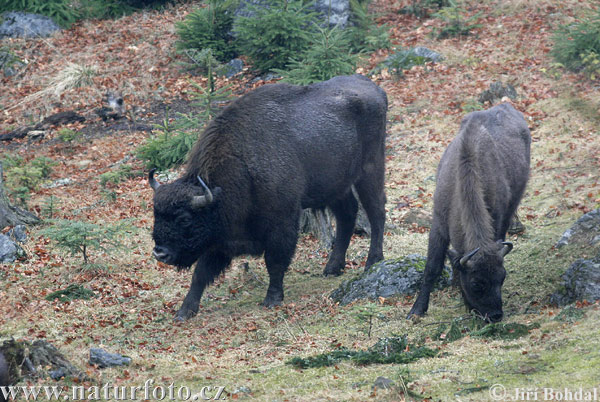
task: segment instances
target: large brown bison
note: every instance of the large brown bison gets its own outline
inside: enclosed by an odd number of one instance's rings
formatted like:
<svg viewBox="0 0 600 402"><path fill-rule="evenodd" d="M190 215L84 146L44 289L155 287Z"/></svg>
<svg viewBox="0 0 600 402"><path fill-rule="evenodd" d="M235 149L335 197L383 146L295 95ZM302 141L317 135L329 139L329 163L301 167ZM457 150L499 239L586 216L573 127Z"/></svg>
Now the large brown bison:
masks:
<svg viewBox="0 0 600 402"><path fill-rule="evenodd" d="M433 222L429 237L428 253L424 280L419 294L408 316L424 314L428 310L429 296L435 281L441 273L449 243L454 247L448 253L462 292L465 303L469 309L477 311L489 321L496 322L503 318L501 290L506 274L502 261L513 246L505 238L510 221L523 195L529 175L531 133L522 115L509 104L502 104L485 111L470 113L463 119L459 133L444 153L438 167L436 190L434 196Z"/></svg>
<svg viewBox="0 0 600 402"><path fill-rule="evenodd" d="M268 307L280 304L283 299L283 278L294 254L298 236L299 217L303 208L330 208L335 215L337 227L333 249L324 271L325 275L340 275L345 264L345 254L353 231L357 210L357 201L352 192L353 185L368 215L372 230L367 266L383 259L382 243L385 216L384 173L384 150L387 103L386 93L364 76L355 75L338 77L308 86L296 86L285 84L266 85L236 100L208 125L191 152L183 176L172 183L160 185L150 171L149 182L154 191L154 257L160 261L180 267L188 267L197 261L190 289L175 318L186 319L195 315L204 289L239 255L264 255L270 281L263 304Z"/></svg>

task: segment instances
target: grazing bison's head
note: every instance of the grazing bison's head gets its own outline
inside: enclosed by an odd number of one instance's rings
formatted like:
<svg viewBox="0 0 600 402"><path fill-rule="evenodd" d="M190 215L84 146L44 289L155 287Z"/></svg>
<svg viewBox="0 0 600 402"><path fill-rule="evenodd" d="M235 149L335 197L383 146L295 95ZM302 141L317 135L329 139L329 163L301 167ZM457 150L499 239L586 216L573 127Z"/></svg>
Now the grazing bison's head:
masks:
<svg viewBox="0 0 600 402"><path fill-rule="evenodd" d="M216 206L221 188L216 188L211 191L199 176L197 182L191 183L178 180L172 183L160 185L154 178L154 169L149 174L149 183L154 191L154 227L152 235L155 243L153 254L156 259L162 262L182 268L189 268L199 257L206 248L211 246L219 235L221 226L218 217Z"/></svg>
<svg viewBox="0 0 600 402"><path fill-rule="evenodd" d="M465 303L470 310L475 310L490 322L498 322L503 318L501 288L506 275L506 271L503 266L503 258L514 248L511 242L498 242L486 251L477 248L464 255L460 255L454 250L450 250L449 254L454 270L458 275L461 290Z"/></svg>

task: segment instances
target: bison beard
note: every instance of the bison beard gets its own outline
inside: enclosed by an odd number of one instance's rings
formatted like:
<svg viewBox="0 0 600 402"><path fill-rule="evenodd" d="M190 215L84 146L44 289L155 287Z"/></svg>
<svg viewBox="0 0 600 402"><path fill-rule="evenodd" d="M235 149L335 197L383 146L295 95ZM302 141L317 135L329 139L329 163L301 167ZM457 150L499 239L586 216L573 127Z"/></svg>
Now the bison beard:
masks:
<svg viewBox="0 0 600 402"><path fill-rule="evenodd" d="M184 175L173 183L160 185L150 171L149 182L154 191L154 255L158 260L182 268L197 260L190 289L175 318L183 320L195 316L204 289L229 266L233 258L240 255L264 255L270 281L263 304L271 307L283 301L283 278L295 252L300 214L303 208L330 208L336 217L336 237L324 275L340 275L345 265L345 255L353 230L359 204L351 191L354 187L367 213L372 229L367 267L383 259L383 233L385 216L384 171L385 131L387 104L386 93L364 76L355 75L334 78L328 81L303 87L284 84L266 85L236 100L210 123L191 151Z"/></svg>
<svg viewBox="0 0 600 402"><path fill-rule="evenodd" d="M503 318L501 290L506 274L502 260L512 249L512 244L504 241L511 219L523 195L529 174L530 152L530 133L523 116L509 104L501 104L486 111L470 113L463 119L459 133L446 150L438 167L432 228L429 237L428 253L424 279L418 296L408 316L422 316L428 310L429 296L435 282L442 271L446 252L451 260L466 306L482 315L487 321L497 322ZM449 244L453 246L453 250L448 251Z"/></svg>

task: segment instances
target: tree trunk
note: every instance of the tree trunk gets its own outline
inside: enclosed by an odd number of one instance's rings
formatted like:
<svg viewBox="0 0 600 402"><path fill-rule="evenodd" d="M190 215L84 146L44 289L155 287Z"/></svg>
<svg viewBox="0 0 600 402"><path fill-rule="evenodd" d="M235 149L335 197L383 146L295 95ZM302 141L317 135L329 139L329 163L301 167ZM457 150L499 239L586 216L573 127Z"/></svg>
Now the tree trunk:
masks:
<svg viewBox="0 0 600 402"><path fill-rule="evenodd" d="M1 230L8 226L36 224L40 222L39 218L30 212L15 206L11 205L9 200L4 191L2 163L0 161L0 230Z"/></svg>

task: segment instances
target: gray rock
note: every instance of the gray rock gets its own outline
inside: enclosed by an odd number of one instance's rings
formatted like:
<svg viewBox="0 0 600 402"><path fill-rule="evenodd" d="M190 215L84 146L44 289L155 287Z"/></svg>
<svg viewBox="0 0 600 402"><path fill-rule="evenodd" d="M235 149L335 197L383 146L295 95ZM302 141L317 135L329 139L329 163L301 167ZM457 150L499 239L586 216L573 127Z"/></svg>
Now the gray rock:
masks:
<svg viewBox="0 0 600 402"><path fill-rule="evenodd" d="M350 15L350 0L317 0L314 5L314 9L322 15L323 21L331 26L339 25L342 29L347 25ZM253 17L256 13L248 6L258 6L269 7L269 1L265 0L241 0L235 12L235 19L242 17ZM235 28L232 34L235 35ZM234 21L234 28L236 24Z"/></svg>
<svg viewBox="0 0 600 402"><path fill-rule="evenodd" d="M343 282L340 287L332 292L330 297L344 306L358 299L376 299L380 297L387 297L404 294L414 294L420 287L423 277L426 258L417 254L413 254L397 259L385 260L374 265L368 270L351 280ZM442 274L438 282L438 289L451 285L451 269L445 266Z"/></svg>
<svg viewBox="0 0 600 402"><path fill-rule="evenodd" d="M46 37L60 30L60 27L49 17L41 15L22 12L5 12L2 16L2 20L0 24L0 38L5 37L22 37L26 38L37 37Z"/></svg>
<svg viewBox="0 0 600 402"><path fill-rule="evenodd" d="M14 262L19 256L21 251L19 246L9 237L3 234L0 234L0 263L7 263Z"/></svg>
<svg viewBox="0 0 600 402"><path fill-rule="evenodd" d="M351 13L349 0L317 0L314 5L315 10L322 15L325 21L332 27L337 25L341 28L345 28L348 22Z"/></svg>
<svg viewBox="0 0 600 402"><path fill-rule="evenodd" d="M412 49L413 53L418 56L423 57L433 62L437 63L442 61L444 57L440 54L436 52L425 47L416 47Z"/></svg>
<svg viewBox="0 0 600 402"><path fill-rule="evenodd" d="M242 72L244 65L243 61L241 59L237 58L230 61L225 65L224 74L227 78L230 78L241 72Z"/></svg>
<svg viewBox="0 0 600 402"><path fill-rule="evenodd" d="M480 103L490 102L493 105L495 101L500 100L504 97L507 97L515 101L517 97L517 93L515 89L512 85L508 84L505 85L498 81L491 84L489 88L481 93L478 99Z"/></svg>
<svg viewBox="0 0 600 402"><path fill-rule="evenodd" d="M59 367L59 368L49 371L49 373L48 373L51 378L55 380L59 380L64 377L66 377L68 373L64 367Z"/></svg>
<svg viewBox="0 0 600 402"><path fill-rule="evenodd" d="M51 183L47 184L42 184L41 188L49 189L57 187L66 186L71 184L74 182L73 179L69 178L62 178L64 179L59 179Z"/></svg>
<svg viewBox="0 0 600 402"><path fill-rule="evenodd" d="M394 382L386 377L380 376L378 377L377 377L373 385L373 389L389 389L393 387L394 386Z"/></svg>
<svg viewBox="0 0 600 402"><path fill-rule="evenodd" d="M12 240L18 242L18 243L22 243L26 242L27 238L26 227L23 225L17 225L8 231L7 234Z"/></svg>
<svg viewBox="0 0 600 402"><path fill-rule="evenodd" d="M579 259L574 262L561 277L562 281L558 291L550 296L550 302L560 306L572 303L576 301L581 301L586 300L592 302L600 299L600 254L592 259Z"/></svg>
<svg viewBox="0 0 600 402"><path fill-rule="evenodd" d="M245 386L241 386L237 388L231 393L234 395L245 394L249 394L251 393L251 389Z"/></svg>
<svg viewBox="0 0 600 402"><path fill-rule="evenodd" d="M598 208L585 214L576 221L570 228L566 230L556 244L555 247L560 248L570 244L575 244L583 246L594 246L600 244L600 208Z"/></svg>
<svg viewBox="0 0 600 402"><path fill-rule="evenodd" d="M89 363L92 364L98 365L99 368L104 368L116 366L127 365L131 364L131 358L117 354L110 353L100 348L90 348L90 356Z"/></svg>

